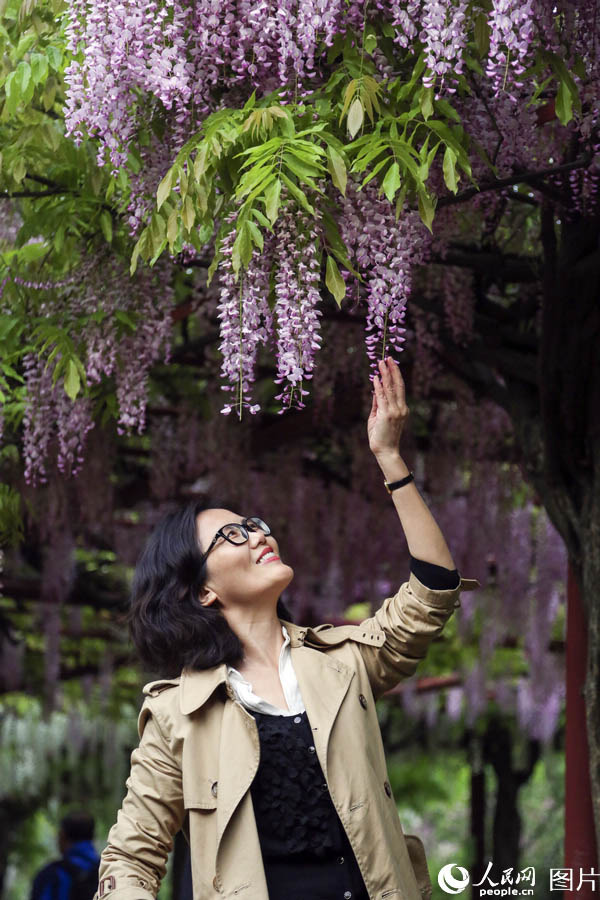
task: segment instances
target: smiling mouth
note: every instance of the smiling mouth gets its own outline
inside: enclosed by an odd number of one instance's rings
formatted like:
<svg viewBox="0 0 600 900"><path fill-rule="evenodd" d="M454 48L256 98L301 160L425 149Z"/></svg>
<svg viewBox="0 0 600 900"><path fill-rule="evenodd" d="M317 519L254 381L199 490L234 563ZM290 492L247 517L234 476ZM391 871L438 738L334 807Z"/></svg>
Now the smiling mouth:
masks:
<svg viewBox="0 0 600 900"><path fill-rule="evenodd" d="M256 564L266 564L270 562L280 561L280 559L274 551L270 550L263 553L259 559L258 559Z"/></svg>

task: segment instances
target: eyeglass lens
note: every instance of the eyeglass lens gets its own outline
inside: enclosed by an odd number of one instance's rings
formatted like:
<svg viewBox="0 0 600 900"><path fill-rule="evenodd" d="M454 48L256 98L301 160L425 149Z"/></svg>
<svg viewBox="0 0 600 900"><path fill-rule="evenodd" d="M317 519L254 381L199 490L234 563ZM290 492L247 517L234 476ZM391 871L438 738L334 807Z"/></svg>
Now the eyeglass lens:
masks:
<svg viewBox="0 0 600 900"><path fill-rule="evenodd" d="M242 530L242 525L230 524L222 530L228 540L237 544L245 543L247 539L246 533ZM262 530L266 535L270 534L270 529L259 517L253 517L245 520L244 525L248 531Z"/></svg>

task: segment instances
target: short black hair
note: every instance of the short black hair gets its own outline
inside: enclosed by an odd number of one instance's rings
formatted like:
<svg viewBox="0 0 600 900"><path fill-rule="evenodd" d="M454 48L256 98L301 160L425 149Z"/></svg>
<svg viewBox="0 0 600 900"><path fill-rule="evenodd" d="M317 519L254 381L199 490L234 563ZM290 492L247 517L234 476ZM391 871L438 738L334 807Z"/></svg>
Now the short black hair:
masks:
<svg viewBox="0 0 600 900"><path fill-rule="evenodd" d="M88 813L81 811L72 811L65 816L60 822L60 828L65 838L72 842L87 840L92 840L94 836L95 822L93 817Z"/></svg>
<svg viewBox="0 0 600 900"><path fill-rule="evenodd" d="M204 670L225 662L233 666L243 659L243 645L223 615L218 599L206 607L199 602L199 594L206 581L207 569L197 535L197 517L200 512L218 507L193 500L163 517L150 536L136 566L127 618L131 638L146 669L164 678L177 677L183 668ZM279 598L276 615L287 621L292 621L289 611Z"/></svg>

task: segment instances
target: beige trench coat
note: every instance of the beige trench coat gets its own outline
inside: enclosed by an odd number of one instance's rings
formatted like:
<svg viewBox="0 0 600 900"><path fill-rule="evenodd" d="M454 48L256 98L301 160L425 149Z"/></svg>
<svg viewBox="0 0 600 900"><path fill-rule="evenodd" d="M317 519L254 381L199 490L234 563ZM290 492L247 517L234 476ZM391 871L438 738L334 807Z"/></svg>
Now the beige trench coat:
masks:
<svg viewBox="0 0 600 900"><path fill-rule="evenodd" d="M155 900L175 833L182 828L190 845L194 900L269 900L250 790L259 762L259 742L255 720L232 695L224 664L202 671L184 670L179 678L148 683L138 722L140 744L132 754L126 795L101 857L98 890L93 900ZM457 590L429 590L411 573L410 580L371 617L359 625L303 627L284 621L291 638L291 657L314 736L314 745L334 803L354 851L371 900L426 900L432 892L423 846L418 837L403 834L387 772L374 700L412 673L459 603L460 590L476 588L477 581L462 578Z"/></svg>

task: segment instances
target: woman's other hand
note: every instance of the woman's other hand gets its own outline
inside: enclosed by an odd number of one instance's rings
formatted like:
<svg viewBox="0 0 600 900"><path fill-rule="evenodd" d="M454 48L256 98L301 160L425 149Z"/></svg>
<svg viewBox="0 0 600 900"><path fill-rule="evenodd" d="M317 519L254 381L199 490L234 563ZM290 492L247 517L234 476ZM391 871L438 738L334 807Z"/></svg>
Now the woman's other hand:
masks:
<svg viewBox="0 0 600 900"><path fill-rule="evenodd" d="M374 389L372 406L367 425L368 438L370 449L378 459L399 455L399 443L409 412L405 396L405 385L399 367L389 356L385 361L379 360L379 375L374 377Z"/></svg>

